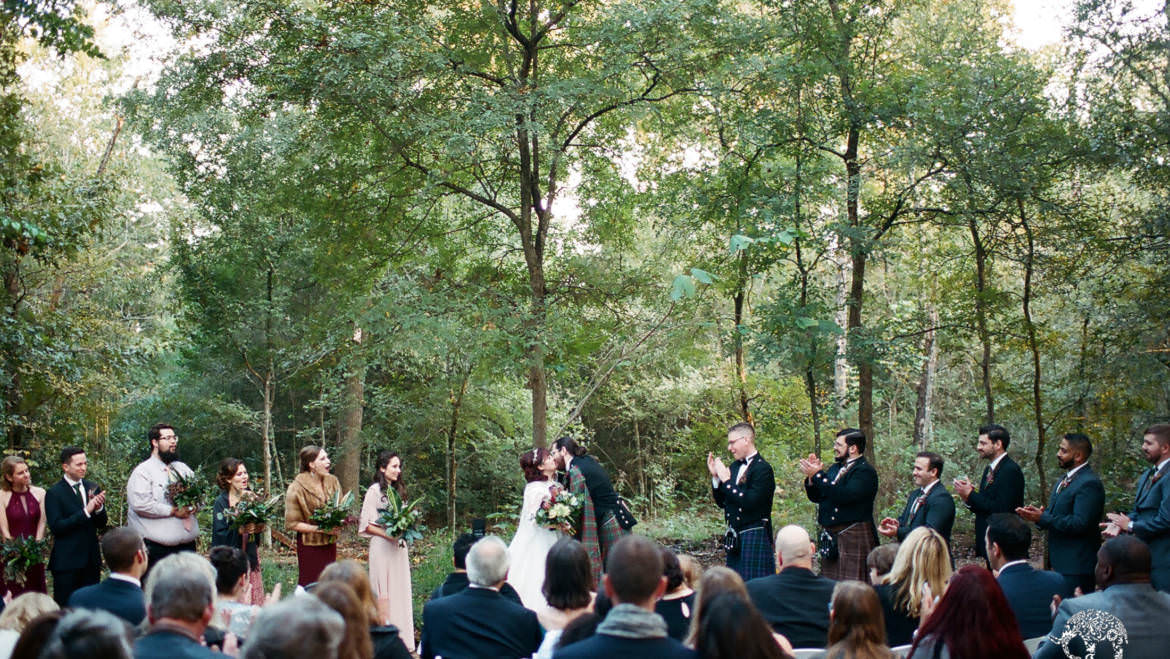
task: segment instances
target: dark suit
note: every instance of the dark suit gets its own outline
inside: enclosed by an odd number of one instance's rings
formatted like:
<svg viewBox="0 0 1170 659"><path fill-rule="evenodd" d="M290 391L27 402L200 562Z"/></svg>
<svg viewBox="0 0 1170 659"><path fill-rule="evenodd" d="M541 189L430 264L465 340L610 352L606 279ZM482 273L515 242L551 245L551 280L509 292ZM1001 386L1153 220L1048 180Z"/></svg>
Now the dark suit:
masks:
<svg viewBox="0 0 1170 659"><path fill-rule="evenodd" d="M1049 636L1055 639L1061 638L1071 617L1082 611L1093 610L1104 612L1118 619L1125 628L1126 641L1124 656L1128 659L1161 659L1167 655L1167 622L1170 618L1170 595L1153 590L1149 584L1115 584L1102 591L1064 600L1059 608ZM1059 644L1045 640L1033 656L1040 659L1054 659L1066 656ZM1115 656L1115 652L1107 655L1106 639L1097 639L1105 642L1098 645L1097 656Z"/></svg>
<svg viewBox="0 0 1170 659"><path fill-rule="evenodd" d="M104 506L90 517L85 514L84 505L63 477L47 491L45 497L46 522L54 537L53 545L48 566L53 575L54 587L54 598L62 608L67 605L70 595L78 588L98 583L100 579L102 561L98 537L98 532L107 526L107 513ZM91 491L95 495L101 491L94 482L82 479L82 489L86 492L87 502Z"/></svg>
<svg viewBox="0 0 1170 659"><path fill-rule="evenodd" d="M1003 567L997 578L1019 625L1021 634L1024 639L1034 638L1045 635L1051 628L1052 616L1050 607L1055 594L1067 599L1072 594L1063 577L1056 572L1036 569L1027 563L1018 563Z"/></svg>
<svg viewBox="0 0 1170 659"><path fill-rule="evenodd" d="M600 528L607 516L616 509L618 496L612 485L609 475L594 458L588 455L584 455L571 458L571 464L579 469L585 480L589 494L594 506L598 527Z"/></svg>
<svg viewBox="0 0 1170 659"><path fill-rule="evenodd" d="M927 526L939 532L946 541L949 548L955 515L955 505L951 494L939 480L930 490L924 501L911 516L911 512L916 501L922 493L922 488L918 488L910 493L903 511L898 520L897 539L901 543L912 530L921 526Z"/></svg>
<svg viewBox="0 0 1170 659"><path fill-rule="evenodd" d="M833 534L838 546L838 558L834 561L822 560L821 573L831 578L864 580L867 575L866 558L878 541L873 515L873 506L878 488L878 474L863 456L859 456L846 468L846 462L838 463L805 479L804 486L808 500L818 504L818 523Z"/></svg>
<svg viewBox="0 0 1170 659"><path fill-rule="evenodd" d="M149 632L137 640L134 645L134 659L222 659L225 655L210 649L182 633L168 629L157 629Z"/></svg>
<svg viewBox="0 0 1170 659"><path fill-rule="evenodd" d="M433 600L425 604L423 612L422 659L430 659L439 656L449 659L484 657L529 657L540 647L543 634L535 613L505 598L497 591L484 588L470 587L460 592Z"/></svg>
<svg viewBox="0 0 1170 659"><path fill-rule="evenodd" d="M466 572L452 572L446 578L443 583L436 587L429 599L435 599L455 594L464 590L469 586L469 579ZM518 604L523 604L519 594L511 584L505 582L500 589L500 594Z"/></svg>
<svg viewBox="0 0 1170 659"><path fill-rule="evenodd" d="M727 526L739 532L741 548L737 555L727 557L727 566L733 569L746 581L775 573L775 560L771 535L771 515L775 486L773 467L757 452L750 460L745 471L740 469L744 462L736 459L730 466L730 479L713 486L712 490L715 503L723 510Z"/></svg>
<svg viewBox="0 0 1170 659"><path fill-rule="evenodd" d="M68 606L72 608L83 608L108 611L128 622L132 626L138 626L146 616L143 591L141 587L123 580L109 578L99 584L84 587L73 592L68 601Z"/></svg>
<svg viewBox="0 0 1170 659"><path fill-rule="evenodd" d="M774 631L787 637L795 648L821 648L826 646L829 623L828 606L832 598L832 592L837 582L814 574L811 570L801 567L789 567L774 575L750 580L746 585L750 598Z"/></svg>
<svg viewBox="0 0 1170 659"><path fill-rule="evenodd" d="M593 636L563 647L555 652L554 659L593 659L597 658L614 659L688 659L699 657L696 653L672 638L627 638L598 633Z"/></svg>
<svg viewBox="0 0 1170 659"><path fill-rule="evenodd" d="M919 623L918 617L911 616L907 608L897 605L897 592L898 584L882 584L874 587L882 607L886 633L886 643L892 647L910 644L913 640L913 634Z"/></svg>
<svg viewBox="0 0 1170 659"><path fill-rule="evenodd" d="M978 491L972 491L968 497L966 504L975 514L976 555L986 559L985 535L990 515L999 512L1014 513L1015 509L1023 505L1025 486L1024 476L1020 466L1006 453L1000 460L993 475L989 464L984 470Z"/></svg>
<svg viewBox="0 0 1170 659"><path fill-rule="evenodd" d="M1086 594L1095 590L1094 570L1096 563L1096 555L1101 543L1099 524L1103 516L1105 497L1102 481L1086 463L1075 472L1067 485L1054 487L1047 506L1036 525L1047 532L1049 556L1052 570L1061 574L1070 586L1070 590L1079 585Z"/></svg>
<svg viewBox="0 0 1170 659"><path fill-rule="evenodd" d="M1156 478L1152 466L1143 476L1139 482L1133 510L1130 514L1132 533L1149 545L1153 568L1151 575L1154 588L1163 591L1170 591L1170 464L1161 469Z"/></svg>

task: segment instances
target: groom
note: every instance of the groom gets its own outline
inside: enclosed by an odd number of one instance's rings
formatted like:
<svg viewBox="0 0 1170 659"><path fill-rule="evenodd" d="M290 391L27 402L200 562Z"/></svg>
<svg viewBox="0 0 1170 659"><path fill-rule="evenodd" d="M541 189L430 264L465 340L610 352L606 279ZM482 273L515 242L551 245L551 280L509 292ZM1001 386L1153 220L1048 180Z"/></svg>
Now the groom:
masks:
<svg viewBox="0 0 1170 659"><path fill-rule="evenodd" d="M555 440L552 453L559 470L563 471L562 482L572 494L585 495L581 528L576 537L585 547L589 554L596 583L600 584L605 559L611 546L629 532L621 528L614 513L618 505L618 497L606 472L573 438L566 436Z"/></svg>

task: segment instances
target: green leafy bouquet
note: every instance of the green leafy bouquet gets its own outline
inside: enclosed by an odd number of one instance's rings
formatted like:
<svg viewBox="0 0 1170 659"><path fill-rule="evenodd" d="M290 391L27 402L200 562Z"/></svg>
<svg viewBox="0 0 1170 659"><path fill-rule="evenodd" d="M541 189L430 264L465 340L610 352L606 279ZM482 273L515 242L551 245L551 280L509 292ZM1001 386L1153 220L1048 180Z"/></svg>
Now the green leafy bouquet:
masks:
<svg viewBox="0 0 1170 659"><path fill-rule="evenodd" d="M399 538L408 545L423 537L422 532L426 530L426 526L422 524L422 512L417 507L421 500L417 499L406 504L392 487L388 487L386 493L387 507L383 509L375 523L383 528L388 536Z"/></svg>
<svg viewBox="0 0 1170 659"><path fill-rule="evenodd" d="M563 532L568 535L573 535L576 525L582 514L584 506L584 501L580 495L574 494L563 488L554 487L550 493L549 497L543 501L535 513L535 520L538 525Z"/></svg>
<svg viewBox="0 0 1170 659"><path fill-rule="evenodd" d="M194 510L201 508L205 505L211 494L209 486L194 474L185 476L173 468L170 472L169 483L166 490L167 497L174 506Z"/></svg>
<svg viewBox="0 0 1170 659"><path fill-rule="evenodd" d="M17 584L21 586L25 585L27 571L34 566L44 563L44 556L48 550L50 543L46 540L38 540L32 537L24 538L19 537L0 542L0 558L4 563L4 579L9 582Z"/></svg>
<svg viewBox="0 0 1170 659"><path fill-rule="evenodd" d="M356 523L357 519L350 513L354 499L352 492L347 492L343 497L339 490L323 504L312 512L309 518L309 523L316 525L321 532L329 531L347 525Z"/></svg>
<svg viewBox="0 0 1170 659"><path fill-rule="evenodd" d="M245 490L242 494L240 499L235 506L224 510L222 514L232 528L238 530L250 525L266 525L279 514L281 495L275 495L264 501L262 495L250 490Z"/></svg>

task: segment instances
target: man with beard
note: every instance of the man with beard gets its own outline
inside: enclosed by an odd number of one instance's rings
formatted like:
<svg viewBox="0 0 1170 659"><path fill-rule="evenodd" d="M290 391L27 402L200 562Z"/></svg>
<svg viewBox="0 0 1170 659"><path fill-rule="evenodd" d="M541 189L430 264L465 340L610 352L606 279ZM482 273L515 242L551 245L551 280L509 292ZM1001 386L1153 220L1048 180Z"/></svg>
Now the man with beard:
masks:
<svg viewBox="0 0 1170 659"><path fill-rule="evenodd" d="M1063 576L1069 593L1079 587L1086 594L1095 590L1094 570L1097 552L1101 543L1098 525L1103 515L1105 499L1103 484L1087 462L1093 450L1088 436L1078 433L1070 433L1063 436L1057 452L1057 462L1067 472L1053 490L1047 507L1024 506L1016 509L1016 514L1047 532L1049 557L1052 569Z"/></svg>
<svg viewBox="0 0 1170 659"><path fill-rule="evenodd" d="M1139 480L1133 508L1129 515L1118 513L1107 513L1103 536L1110 539L1122 533L1131 533L1146 543L1152 556L1151 580L1155 589L1170 593L1170 478L1165 478L1170 471L1170 424L1163 423L1150 426L1144 431L1141 452L1152 465Z"/></svg>
<svg viewBox="0 0 1170 659"><path fill-rule="evenodd" d="M966 505L975 515L976 555L984 560L988 558L985 545L985 535L990 515L997 513L1010 513L1022 505L1025 488L1024 476L1020 467L1006 452L1010 442L1010 435L1002 425L992 424L979 427L976 451L980 458L990 461L983 471L978 492L968 479L954 479L953 484L956 492Z"/></svg>
<svg viewBox="0 0 1170 659"><path fill-rule="evenodd" d="M873 517L873 506L878 488L878 476L876 470L865 460L866 436L859 429L847 428L838 432L833 444L835 463L826 470L818 455L811 454L800 462L800 469L805 476L804 487L809 500L818 504L818 522L830 538L821 538L821 575L831 579L865 581L868 575L866 561L869 553L877 544L877 535ZM826 544L833 549L826 552Z"/></svg>
<svg viewBox="0 0 1170 659"><path fill-rule="evenodd" d="M190 467L178 460L178 439L173 428L166 424L157 424L148 430L148 439L151 449L150 457L134 469L127 483L127 525L143 537L149 556L149 567L156 566L164 557L183 551L195 551L199 531L193 508L176 506L168 501L168 486L180 477L187 479L195 476Z"/></svg>
<svg viewBox="0 0 1170 659"><path fill-rule="evenodd" d="M584 497L582 528L578 530L576 537L585 547L590 557L596 583L601 584L601 576L610 547L630 532L620 527L615 513L618 506L618 496L607 473L601 465L593 458L572 437L564 436L555 441L552 454L559 470L565 473L562 482L570 492Z"/></svg>
<svg viewBox="0 0 1170 659"><path fill-rule="evenodd" d="M82 448L70 445L59 454L64 477L46 491L44 503L46 521L55 538L48 566L53 576L54 598L61 607L65 607L72 593L79 588L99 583L102 561L97 533L107 525L107 512L104 506L106 495L96 484L86 479L88 466L86 454Z"/></svg>

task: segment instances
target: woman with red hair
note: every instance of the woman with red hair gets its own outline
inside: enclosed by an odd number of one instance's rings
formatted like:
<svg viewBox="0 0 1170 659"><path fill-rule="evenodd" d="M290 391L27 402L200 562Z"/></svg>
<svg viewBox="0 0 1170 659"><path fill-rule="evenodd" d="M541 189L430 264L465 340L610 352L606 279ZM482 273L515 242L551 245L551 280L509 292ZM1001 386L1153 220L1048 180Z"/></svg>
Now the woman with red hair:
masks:
<svg viewBox="0 0 1170 659"><path fill-rule="evenodd" d="M1026 659L1030 656L1023 643L1017 622L1000 586L989 571L979 566L969 565L961 568L952 576L944 594L930 612L929 604L925 607L924 619L908 657L915 659L980 659L991 657L998 659Z"/></svg>
<svg viewBox="0 0 1170 659"><path fill-rule="evenodd" d="M554 489L560 487L555 480L556 464L550 452L543 448L534 448L521 455L519 462L526 481L521 514L517 529L509 548L510 565L508 581L520 595L524 606L542 615L547 613L548 605L543 590L546 558L549 551L558 539L557 533L536 523L535 516L542 503L549 498Z"/></svg>

